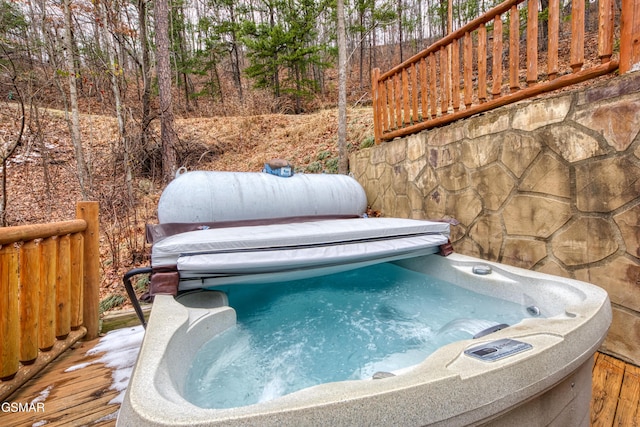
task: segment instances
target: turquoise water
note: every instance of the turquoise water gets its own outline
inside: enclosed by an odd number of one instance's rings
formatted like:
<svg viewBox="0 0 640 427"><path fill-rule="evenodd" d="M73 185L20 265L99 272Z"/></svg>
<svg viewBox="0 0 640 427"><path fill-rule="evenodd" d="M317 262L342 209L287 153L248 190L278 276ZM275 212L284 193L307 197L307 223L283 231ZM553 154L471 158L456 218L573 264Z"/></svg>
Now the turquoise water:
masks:
<svg viewBox="0 0 640 427"><path fill-rule="evenodd" d="M195 356L186 381L185 397L194 404L206 408L228 408L248 405L272 399L317 384L338 381L370 378L378 371L393 372L418 364L438 348L448 343L469 338L488 327L501 323L514 324L529 316L524 306L472 292L424 274L413 272L391 264L381 264L339 274L276 284L216 287L228 294L230 304L237 312L238 324L205 344Z"/></svg>

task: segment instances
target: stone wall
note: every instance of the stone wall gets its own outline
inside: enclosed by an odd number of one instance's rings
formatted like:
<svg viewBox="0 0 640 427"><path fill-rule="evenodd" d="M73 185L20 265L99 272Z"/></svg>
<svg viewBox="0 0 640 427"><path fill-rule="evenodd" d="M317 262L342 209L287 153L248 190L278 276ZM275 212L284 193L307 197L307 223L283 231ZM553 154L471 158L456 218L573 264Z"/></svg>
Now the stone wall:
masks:
<svg viewBox="0 0 640 427"><path fill-rule="evenodd" d="M640 366L640 136L640 73L632 73L596 86L548 98L523 102L443 127L402 138L354 153L350 159L351 173L364 186L371 207L386 216L433 219L454 218L459 224L452 227L452 241L457 252L503 263L594 283L608 290L613 308L613 324L601 350Z"/></svg>

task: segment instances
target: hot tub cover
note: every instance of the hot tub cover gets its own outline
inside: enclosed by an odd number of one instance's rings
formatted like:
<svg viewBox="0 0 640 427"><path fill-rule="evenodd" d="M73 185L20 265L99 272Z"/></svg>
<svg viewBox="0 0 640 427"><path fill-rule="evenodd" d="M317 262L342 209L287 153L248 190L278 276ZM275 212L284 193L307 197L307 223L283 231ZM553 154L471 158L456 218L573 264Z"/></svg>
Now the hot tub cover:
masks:
<svg viewBox="0 0 640 427"><path fill-rule="evenodd" d="M440 245L448 243L449 223L393 218L357 218L353 219L323 220L294 223L220 228L187 232L168 237L155 244L152 249L152 267L177 266L181 279L235 276L234 282L243 282L237 276L252 276L304 270L334 268L341 265L341 271L349 266L358 267L364 263L379 262L437 252ZM181 283L181 289L203 286L194 284L190 285Z"/></svg>

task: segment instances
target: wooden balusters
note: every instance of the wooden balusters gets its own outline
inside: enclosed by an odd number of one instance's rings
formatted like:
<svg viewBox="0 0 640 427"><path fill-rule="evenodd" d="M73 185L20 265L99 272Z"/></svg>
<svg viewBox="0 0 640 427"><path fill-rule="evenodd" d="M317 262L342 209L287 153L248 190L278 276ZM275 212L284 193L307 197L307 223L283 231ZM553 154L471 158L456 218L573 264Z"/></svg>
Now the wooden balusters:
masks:
<svg viewBox="0 0 640 427"><path fill-rule="evenodd" d="M547 54L548 70L548 78L550 81L556 78L559 70L558 61L559 31L559 0L549 0L548 24L548 50Z"/></svg>
<svg viewBox="0 0 640 427"><path fill-rule="evenodd" d="M426 120L431 117L428 113L428 100L429 96L427 88L427 68L426 59L422 58L419 63L420 84L421 98L422 120Z"/></svg>
<svg viewBox="0 0 640 427"><path fill-rule="evenodd" d="M396 127L401 128L403 123L402 116L402 85L400 73L396 73L394 76L395 89L394 89L396 105L395 104L396 118Z"/></svg>
<svg viewBox="0 0 640 427"><path fill-rule="evenodd" d="M440 86L441 88L440 92L441 100L441 114L443 115L448 113L449 106L450 82L449 61L447 47L443 45L440 49L440 78L441 82Z"/></svg>
<svg viewBox="0 0 640 427"><path fill-rule="evenodd" d="M509 77L510 89L512 93L520 89L519 82L519 15L517 5L511 6L510 15L510 21L509 36L510 40L509 51Z"/></svg>
<svg viewBox="0 0 640 427"><path fill-rule="evenodd" d="M402 70L401 78L402 84L403 118L400 125L409 124L410 122L410 98L409 100L408 73L406 68Z"/></svg>
<svg viewBox="0 0 640 427"><path fill-rule="evenodd" d="M526 0L526 22L520 23L524 0L506 0L486 13L453 32L384 74L377 74L372 93L374 108L385 110L373 115L380 124L375 127L376 141L409 134L444 124L504 105L610 73L620 65L621 74L640 65L640 0L622 0L623 8L621 19L620 62L616 60L613 46L615 22L613 0L599 0L598 56L600 65L594 65L593 57L585 59L585 4L583 0L572 0L571 21L565 26L570 28L570 49L568 61L573 77L559 69L559 48L561 21L559 0L549 0L547 26L548 43L545 51L539 52L538 39L539 35L538 0ZM521 23L526 33L526 47L521 54ZM539 62L546 60L547 64L546 72L539 73ZM505 46L505 33L510 38ZM508 63L503 60L508 51ZM582 70L586 62L590 68ZM492 58L489 71L489 54ZM509 31L503 31L505 23ZM507 83L508 90L502 90Z"/></svg>
<svg viewBox="0 0 640 427"><path fill-rule="evenodd" d="M454 112L458 111L460 107L460 57L459 40L457 39L453 39L451 47L451 65L452 69L451 72L452 100L452 104Z"/></svg>
<svg viewBox="0 0 640 427"><path fill-rule="evenodd" d="M501 96L501 92L503 75L502 65L503 51L503 32L501 16L499 15L493 19L493 45L492 54L493 58L492 67L492 78L493 82L492 89L492 95L495 100Z"/></svg>
<svg viewBox="0 0 640 427"><path fill-rule="evenodd" d="M411 67L411 88L412 106L412 110L411 119L412 123L417 123L419 119L418 98L418 90L417 77L418 65L414 63Z"/></svg>
<svg viewBox="0 0 640 427"><path fill-rule="evenodd" d="M614 4L613 0L599 0L599 15L598 38L598 53L601 63L608 63L611 59L613 51L614 29Z"/></svg>
<svg viewBox="0 0 640 427"><path fill-rule="evenodd" d="M381 100L379 104L381 109L380 113L382 118L381 126L378 126L381 135L383 130L385 131L389 129L389 111L387 102L387 92L386 88L387 88L386 82L382 82L379 86L380 93L379 95ZM376 140L377 144L381 140ZM379 71L378 74L379 77Z"/></svg>
<svg viewBox="0 0 640 427"><path fill-rule="evenodd" d="M464 62L464 70L463 74L464 82L464 103L467 109L472 105L473 87L472 79L473 71L473 47L471 33L467 31L464 35L463 53L464 57L463 64Z"/></svg>
<svg viewBox="0 0 640 427"><path fill-rule="evenodd" d="M387 87L387 91L389 96L388 100L389 114L389 125L388 129L392 129L392 128L396 127L395 120L395 93L394 80L390 79L386 81Z"/></svg>
<svg viewBox="0 0 640 427"><path fill-rule="evenodd" d="M571 38L570 65L574 73L575 73L581 70L584 63L584 26L585 4L584 0L572 0L571 25Z"/></svg>
<svg viewBox="0 0 640 427"><path fill-rule="evenodd" d="M430 87L430 98L431 118L433 119L437 117L437 85L436 81L437 77L436 62L435 54L431 53L428 57L429 63Z"/></svg>
<svg viewBox="0 0 640 427"><path fill-rule="evenodd" d="M478 31L478 45L477 49L478 55L478 97L480 103L484 103L487 99L487 32L485 24L481 24Z"/></svg>

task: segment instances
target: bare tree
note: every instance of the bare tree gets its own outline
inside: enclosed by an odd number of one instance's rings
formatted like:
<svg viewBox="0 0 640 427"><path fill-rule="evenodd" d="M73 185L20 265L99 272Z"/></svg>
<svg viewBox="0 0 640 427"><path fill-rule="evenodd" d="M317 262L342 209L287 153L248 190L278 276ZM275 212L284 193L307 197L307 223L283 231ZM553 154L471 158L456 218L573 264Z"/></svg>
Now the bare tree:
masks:
<svg viewBox="0 0 640 427"><path fill-rule="evenodd" d="M143 85L141 100L142 104L141 131L141 143L143 147L147 147L148 139L149 126L151 122L151 91L150 68L149 48L147 32L147 0L137 0L136 4L138 13L138 19L139 29L138 33L141 52L141 60L140 65L142 77Z"/></svg>
<svg viewBox="0 0 640 427"><path fill-rule="evenodd" d="M108 32L104 32L105 39L104 46L105 65L110 77L112 91L114 98L116 116L118 125L119 137L124 158L123 163L125 175L125 182L127 190L127 203L132 203L133 197L133 173L131 165L131 151L127 132L125 108L123 103L119 81L123 74L121 61L117 61L117 41L113 35L109 37ZM109 25L114 26L118 22L110 22L108 15L108 5L104 1L95 3L98 14L101 18L105 26Z"/></svg>
<svg viewBox="0 0 640 427"><path fill-rule="evenodd" d="M3 227L7 225L6 216L6 210L8 198L7 195L7 170L8 160L13 154L18 146L20 145L25 127L25 108L23 99L19 88L16 83L17 75L17 71L14 63L10 55L1 42L0 47L3 53L2 57L6 60L8 67L2 66L3 71L7 71L11 78L12 97L17 103L16 111L18 116L16 121L17 127L16 132L7 132L13 135L6 139L0 134L0 154L2 165L2 179L1 183L2 191L2 197L0 201L0 223ZM13 111L13 109L7 107L6 112Z"/></svg>
<svg viewBox="0 0 640 427"><path fill-rule="evenodd" d="M157 77L158 79L161 131L162 171L163 180L166 184L172 179L177 169L177 156L176 147L178 138L174 128L174 116L172 106L171 83L171 72L169 52L169 13L168 0L156 0L155 9L156 45Z"/></svg>
<svg viewBox="0 0 640 427"><path fill-rule="evenodd" d="M346 123L347 119L346 102L346 69L347 65L346 52L346 38L345 29L344 6L344 0L337 0L337 21L338 55L338 84L339 88L338 101L338 164L338 172L345 175L348 171L348 162L346 144Z"/></svg>
<svg viewBox="0 0 640 427"><path fill-rule="evenodd" d="M91 186L89 170L85 161L81 138L77 86L77 79L76 62L74 56L74 44L72 40L72 27L71 0L63 0L63 6L65 33L64 38L64 46L67 62L70 104L71 108L71 119L68 120L72 142L76 159L77 172L81 193L84 200L88 199Z"/></svg>

